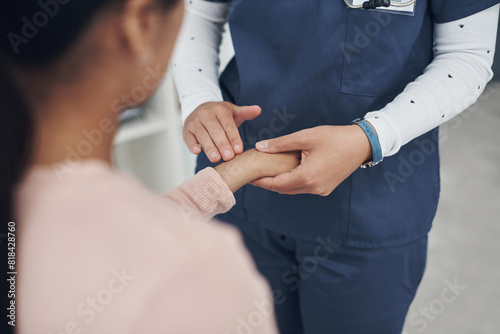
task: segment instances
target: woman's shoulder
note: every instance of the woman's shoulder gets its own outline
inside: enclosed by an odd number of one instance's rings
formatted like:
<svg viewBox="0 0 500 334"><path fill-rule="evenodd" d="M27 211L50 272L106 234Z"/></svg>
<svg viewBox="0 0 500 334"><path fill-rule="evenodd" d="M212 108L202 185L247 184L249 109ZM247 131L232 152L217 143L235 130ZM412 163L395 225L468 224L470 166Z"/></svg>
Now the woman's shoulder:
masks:
<svg viewBox="0 0 500 334"><path fill-rule="evenodd" d="M123 205L127 202L141 201L144 196L155 196L150 194L134 178L116 170L104 163L96 160L90 160L66 168L64 174L54 166L32 167L27 172L16 192L16 201L19 215L23 217L28 213L35 212L33 219L40 214L63 216L67 214L77 217L76 213L80 211L93 212L102 215L110 211L118 204L123 204L122 209L114 212L133 210L135 206Z"/></svg>
<svg viewBox="0 0 500 334"><path fill-rule="evenodd" d="M159 197L151 192L132 176L120 171L114 170L111 166L96 160L86 161L67 169L64 173L52 167L34 167L28 170L16 193L17 218L25 225L34 227L59 228L66 230L72 229L81 233L91 232L97 229L104 233L109 229L116 231L115 234L125 233L131 229L139 229L144 233L151 234L156 229L166 229L171 233L186 233L193 220L191 216L182 212L171 202ZM201 231L208 227L200 226Z"/></svg>
<svg viewBox="0 0 500 334"><path fill-rule="evenodd" d="M90 243L93 249L98 249L101 257L132 259L142 258L140 263L147 267L159 261L174 263L188 271L202 268L213 263L213 258L218 257L220 261L231 261L240 256L247 257L239 232L234 228L222 223L200 219L183 211L170 202L150 192L131 176L114 170L105 164L97 162L90 162L81 166L61 181L48 170L33 170L29 172L18 194L18 216L22 226L23 238L35 246L42 239L46 246L43 251L52 251L57 253L57 249L68 249L68 252L88 248Z"/></svg>
<svg viewBox="0 0 500 334"><path fill-rule="evenodd" d="M181 211L148 191L132 178L99 165L81 168L61 183L57 182L45 171L30 173L20 191L20 224L22 228L20 235L20 270L27 279L19 283L27 293L20 296L25 305L33 305L21 311L27 320L37 311L37 301L48 301L72 312L60 315L78 319L77 323L90 329L113 326L111 319L127 319L122 321L123 330L139 320L140 312L131 312L135 307L146 308L152 303L158 303L163 310L152 313L152 322L165 323L164 315L174 311L181 301L195 303L203 292L212 300L222 293L226 297L222 307L230 309L238 290L253 286L259 278L236 230L217 222L208 222L184 215ZM86 303L87 297L101 293L109 295L107 290L111 291L111 296L123 301L106 305L114 315L108 318L97 313L93 315ZM49 323L58 323L64 319L57 315L46 313L46 319L51 321L33 325L57 332L57 328L48 328ZM120 296L113 293L121 283ZM211 305L207 304L201 308L209 311ZM86 321L94 317L88 327ZM177 293L180 299L172 299Z"/></svg>

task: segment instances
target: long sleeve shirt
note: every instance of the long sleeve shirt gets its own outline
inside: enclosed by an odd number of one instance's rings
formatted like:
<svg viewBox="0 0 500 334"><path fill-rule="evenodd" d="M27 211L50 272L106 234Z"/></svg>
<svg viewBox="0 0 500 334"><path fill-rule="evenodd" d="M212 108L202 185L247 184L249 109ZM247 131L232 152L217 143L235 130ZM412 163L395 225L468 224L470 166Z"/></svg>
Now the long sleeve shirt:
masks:
<svg viewBox="0 0 500 334"><path fill-rule="evenodd" d="M499 4L487 9L456 21L434 24L434 59L421 76L407 86L403 93L382 109L369 112L365 117L376 130L384 156L391 156L398 152L402 145L455 117L477 100L493 75L491 68L494 56L499 10ZM210 101L223 101L218 82L218 54L222 31L227 18L231 3L210 2L202 0L192 0L186 6L186 16L174 57L174 74L182 107L182 115L184 120L202 103ZM390 62L392 55L387 55Z"/></svg>
<svg viewBox="0 0 500 334"><path fill-rule="evenodd" d="M207 220L215 214L227 211L234 203L234 196L215 169L207 168L179 187L158 197L148 191L131 177L97 161L89 161L81 164L61 182L50 168L35 167L28 172L17 193L18 305L18 333L191 333L222 334L236 333L241 327L251 328L254 333L276 333L271 293L263 278L259 275L236 230L225 225Z"/></svg>

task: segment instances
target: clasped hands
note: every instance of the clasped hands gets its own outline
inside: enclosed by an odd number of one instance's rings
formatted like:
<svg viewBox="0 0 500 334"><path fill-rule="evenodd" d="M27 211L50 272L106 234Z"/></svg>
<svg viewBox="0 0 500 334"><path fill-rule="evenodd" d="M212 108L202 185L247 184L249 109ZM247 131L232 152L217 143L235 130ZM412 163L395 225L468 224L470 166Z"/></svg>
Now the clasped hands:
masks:
<svg viewBox="0 0 500 334"><path fill-rule="evenodd" d="M319 126L276 138L257 142L256 148L243 153L243 145L237 127L245 121L256 118L262 112L258 106L239 107L227 102L208 102L199 106L186 120L183 133L185 142L192 153L199 154L203 150L211 162L217 162L222 158L226 161L215 168L233 191L247 183L266 189L284 194L312 194L327 196L344 180L365 162L371 159L372 153L370 144L362 129L358 125L335 126Z"/></svg>

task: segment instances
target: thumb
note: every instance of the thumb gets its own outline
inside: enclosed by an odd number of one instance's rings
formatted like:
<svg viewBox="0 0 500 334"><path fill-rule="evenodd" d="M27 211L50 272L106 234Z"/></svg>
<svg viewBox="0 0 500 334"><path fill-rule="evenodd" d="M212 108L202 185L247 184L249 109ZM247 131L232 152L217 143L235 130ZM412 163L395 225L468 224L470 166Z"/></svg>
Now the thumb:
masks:
<svg viewBox="0 0 500 334"><path fill-rule="evenodd" d="M272 139L261 141L256 143L256 149L259 151L269 153L275 153L295 151L301 151L306 149L306 142L302 131L301 131Z"/></svg>
<svg viewBox="0 0 500 334"><path fill-rule="evenodd" d="M236 106L236 104L233 108L233 114L236 125L239 126L245 121L254 119L255 118L261 114L261 109L260 107L255 105L253 106Z"/></svg>

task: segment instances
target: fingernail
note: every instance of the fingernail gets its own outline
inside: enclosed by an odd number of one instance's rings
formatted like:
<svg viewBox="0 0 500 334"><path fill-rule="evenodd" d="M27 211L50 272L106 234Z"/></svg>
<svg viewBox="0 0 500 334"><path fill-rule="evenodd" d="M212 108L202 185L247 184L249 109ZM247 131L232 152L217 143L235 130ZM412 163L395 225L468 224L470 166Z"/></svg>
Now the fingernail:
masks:
<svg viewBox="0 0 500 334"><path fill-rule="evenodd" d="M210 159L212 160L216 160L218 157L216 152L212 152L210 155Z"/></svg>
<svg viewBox="0 0 500 334"><path fill-rule="evenodd" d="M223 153L223 154L225 158L229 158L231 155L231 151L229 150L225 150Z"/></svg>
<svg viewBox="0 0 500 334"><path fill-rule="evenodd" d="M199 146L193 146L192 148L192 152L194 152L195 153L199 151Z"/></svg>
<svg viewBox="0 0 500 334"><path fill-rule="evenodd" d="M233 146L235 147L233 147L235 151L239 151L240 147L237 143L236 145Z"/></svg>
<svg viewBox="0 0 500 334"><path fill-rule="evenodd" d="M257 148L260 149L267 149L269 144L268 141L260 141L262 142L258 142L256 145Z"/></svg>

